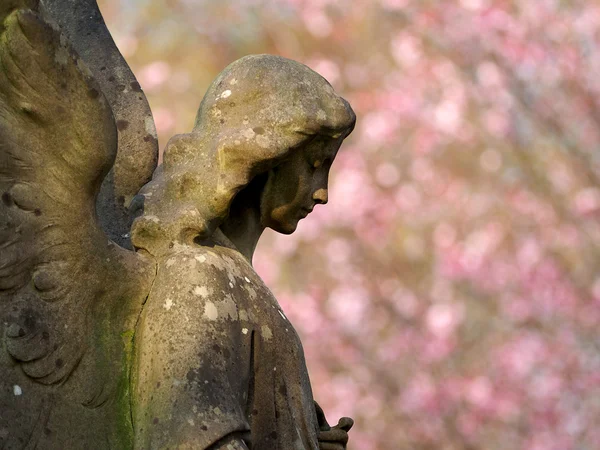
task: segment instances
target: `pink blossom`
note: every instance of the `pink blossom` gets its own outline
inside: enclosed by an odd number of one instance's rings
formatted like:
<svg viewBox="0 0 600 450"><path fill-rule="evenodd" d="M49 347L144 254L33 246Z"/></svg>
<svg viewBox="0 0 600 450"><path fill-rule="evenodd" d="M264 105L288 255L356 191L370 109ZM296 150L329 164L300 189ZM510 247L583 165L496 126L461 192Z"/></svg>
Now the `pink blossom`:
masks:
<svg viewBox="0 0 600 450"><path fill-rule="evenodd" d="M519 265L523 270L528 271L534 267L542 258L542 250L539 243L536 239L532 237L528 237L525 241L520 243L517 253L517 258Z"/></svg>
<svg viewBox="0 0 600 450"><path fill-rule="evenodd" d="M460 0L460 4L465 8L472 11L477 11L482 9L488 4L488 0Z"/></svg>
<svg viewBox="0 0 600 450"><path fill-rule="evenodd" d="M388 141L395 131L398 125L398 121L394 115L385 111L368 113L363 119L361 123L361 130L366 140L371 141L371 145Z"/></svg>
<svg viewBox="0 0 600 450"><path fill-rule="evenodd" d="M450 247L455 242L456 238L456 231L454 227L446 222L442 222L435 228L433 237L435 244L442 248L446 247Z"/></svg>
<svg viewBox="0 0 600 450"><path fill-rule="evenodd" d="M420 43L416 37L405 33L403 33L394 38L391 43L391 50L392 54L399 66L404 67L410 67L417 63L421 56Z"/></svg>
<svg viewBox="0 0 600 450"><path fill-rule="evenodd" d="M312 69L321 75L326 79L333 85L336 85L340 78L340 69L337 64L333 61L328 59L320 58L315 60L311 60L308 64Z"/></svg>
<svg viewBox="0 0 600 450"><path fill-rule="evenodd" d="M500 349L498 355L498 362L505 367L505 373L511 377L522 378L528 376L537 363L542 362L547 355L547 347L540 337L534 334L525 334L510 342Z"/></svg>
<svg viewBox="0 0 600 450"><path fill-rule="evenodd" d="M402 316L408 319L413 318L416 314L418 310L418 300L416 296L413 292L400 288L391 294L391 300L393 301L393 305L396 311Z"/></svg>
<svg viewBox="0 0 600 450"><path fill-rule="evenodd" d="M390 163L383 163L376 168L375 176L377 181L381 186L385 187L389 187L393 186L398 182L400 178L400 174L396 166Z"/></svg>
<svg viewBox="0 0 600 450"><path fill-rule="evenodd" d="M456 340L451 337L436 335L426 340L421 347L421 352L419 355L419 359L426 365L442 361L447 358L456 349Z"/></svg>
<svg viewBox="0 0 600 450"><path fill-rule="evenodd" d="M387 9L394 10L400 10L406 7L410 2L410 0L380 0L382 5Z"/></svg>
<svg viewBox="0 0 600 450"><path fill-rule="evenodd" d="M401 186L397 191L396 198L396 202L401 209L408 212L413 211L420 206L421 202L421 195L414 184L409 183Z"/></svg>
<svg viewBox="0 0 600 450"><path fill-rule="evenodd" d="M597 212L600 208L600 189L593 187L583 189L578 192L575 197L575 204L574 206L577 213L583 215L592 213Z"/></svg>
<svg viewBox="0 0 600 450"><path fill-rule="evenodd" d="M420 373L411 379L400 397L398 406L403 410L407 412L425 410L434 410L436 406L436 387L430 376L424 373Z"/></svg>
<svg viewBox="0 0 600 450"><path fill-rule="evenodd" d="M279 267L274 259L259 251L253 260L253 265L255 269L264 281L268 284L272 283L277 277L279 273Z"/></svg>
<svg viewBox="0 0 600 450"><path fill-rule="evenodd" d="M516 322L524 322L528 320L534 316L534 307L530 300L519 297L510 297L503 302L502 309L504 314L512 320Z"/></svg>
<svg viewBox="0 0 600 450"><path fill-rule="evenodd" d="M502 76L500 71L497 65L490 61L486 61L477 66L477 77L480 84L487 88L497 88L501 86L502 80Z"/></svg>
<svg viewBox="0 0 600 450"><path fill-rule="evenodd" d="M466 392L466 399L475 406L482 408L487 407L491 401L493 403L493 388L490 380L486 377L480 376L471 381L468 385Z"/></svg>
<svg viewBox="0 0 600 450"><path fill-rule="evenodd" d="M481 427L481 422L475 414L468 412L462 412L457 418L457 425L460 433L468 439L473 439L477 434Z"/></svg>
<svg viewBox="0 0 600 450"><path fill-rule="evenodd" d="M462 120L462 116L461 105L455 101L451 100L447 100L438 105L434 112L433 116L434 122L438 128L440 130L446 133L453 134L457 132Z"/></svg>
<svg viewBox="0 0 600 450"><path fill-rule="evenodd" d="M328 259L338 264L342 264L348 260L351 254L351 247L349 243L343 239L339 238L333 240L327 245L326 250L328 257Z"/></svg>
<svg viewBox="0 0 600 450"><path fill-rule="evenodd" d="M483 169L488 172L492 173L497 172L501 168L502 164L502 158L499 152L493 149L486 149L480 156L480 164Z"/></svg>
<svg viewBox="0 0 600 450"><path fill-rule="evenodd" d="M352 330L359 326L364 317L364 313L368 305L369 299L369 295L367 291L359 287L341 286L331 292L327 301L327 309L332 317L343 317L342 326L349 330Z"/></svg>
<svg viewBox="0 0 600 450"><path fill-rule="evenodd" d="M138 80L145 91L150 92L156 89L168 80L171 74L171 67L166 61L155 61L143 67L138 73Z"/></svg>
<svg viewBox="0 0 600 450"><path fill-rule="evenodd" d="M331 34L333 28L333 24L327 15L322 9L316 8L311 8L303 11L302 17L307 30L314 36L320 38L324 38Z"/></svg>
<svg viewBox="0 0 600 450"><path fill-rule="evenodd" d="M164 108L154 108L153 114L157 132L170 132L175 125L175 117L173 113L170 109Z"/></svg>
<svg viewBox="0 0 600 450"><path fill-rule="evenodd" d="M464 310L462 304L452 303L435 303L428 308L426 315L426 325L428 330L435 335L441 337L445 337L451 335L462 322L464 317Z"/></svg>
<svg viewBox="0 0 600 450"><path fill-rule="evenodd" d="M506 111L498 109L490 109L483 114L483 121L487 130L494 136L503 137L509 132L510 128L510 114Z"/></svg>

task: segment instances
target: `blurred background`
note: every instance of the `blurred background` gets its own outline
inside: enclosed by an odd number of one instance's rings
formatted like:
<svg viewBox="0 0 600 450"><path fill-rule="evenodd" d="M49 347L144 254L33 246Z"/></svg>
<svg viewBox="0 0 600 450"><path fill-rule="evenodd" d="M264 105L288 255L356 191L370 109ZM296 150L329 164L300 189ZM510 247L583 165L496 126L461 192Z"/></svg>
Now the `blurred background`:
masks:
<svg viewBox="0 0 600 450"><path fill-rule="evenodd" d="M171 135L191 131L196 109L210 81L231 61L250 53L272 53L299 60L325 76L352 105L358 115L357 128L344 145L332 169L329 205L317 208L292 237L265 233L254 264L281 303L303 340L315 395L333 424L342 414L355 418L349 450L596 450L600 449L600 7L596 1L558 0L102 0L98 1L115 40L132 67L151 104L162 149Z"/></svg>

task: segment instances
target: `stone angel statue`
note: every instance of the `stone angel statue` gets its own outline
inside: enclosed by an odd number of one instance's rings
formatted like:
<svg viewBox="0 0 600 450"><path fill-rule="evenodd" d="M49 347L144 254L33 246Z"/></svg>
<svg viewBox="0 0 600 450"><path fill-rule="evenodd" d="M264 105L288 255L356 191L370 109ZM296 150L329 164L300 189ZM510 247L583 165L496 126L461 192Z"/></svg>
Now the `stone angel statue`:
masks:
<svg viewBox="0 0 600 450"><path fill-rule="evenodd" d="M355 116L349 104L335 93L327 81L301 63L270 55L250 55L229 65L213 82L202 101L192 133L174 136L167 144L162 165L156 168L158 147L153 122L145 96L111 40L94 0L4 0L0 8L0 331L0 449L345 449L352 420L344 417L332 428L313 397L300 339L278 303L251 266L254 249L265 227L289 235L317 204L327 203L328 172L339 148L354 126Z"/></svg>

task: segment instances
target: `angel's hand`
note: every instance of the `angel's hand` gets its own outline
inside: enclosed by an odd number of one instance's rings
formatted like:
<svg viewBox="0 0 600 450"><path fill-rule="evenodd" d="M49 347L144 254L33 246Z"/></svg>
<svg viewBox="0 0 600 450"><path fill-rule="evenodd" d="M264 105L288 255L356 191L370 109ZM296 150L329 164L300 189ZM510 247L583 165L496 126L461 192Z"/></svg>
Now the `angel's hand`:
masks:
<svg viewBox="0 0 600 450"><path fill-rule="evenodd" d="M352 419L347 417L342 417L339 421L337 425L327 430L320 431L318 435L319 449L322 450L345 450L348 440L348 431L350 430L354 423Z"/></svg>
<svg viewBox="0 0 600 450"><path fill-rule="evenodd" d="M319 450L345 450L348 440L348 432L353 426L354 422L351 418L343 417L339 420L337 425L333 427L330 427L325 417L323 410L317 402L315 402L315 408L320 431L318 434Z"/></svg>

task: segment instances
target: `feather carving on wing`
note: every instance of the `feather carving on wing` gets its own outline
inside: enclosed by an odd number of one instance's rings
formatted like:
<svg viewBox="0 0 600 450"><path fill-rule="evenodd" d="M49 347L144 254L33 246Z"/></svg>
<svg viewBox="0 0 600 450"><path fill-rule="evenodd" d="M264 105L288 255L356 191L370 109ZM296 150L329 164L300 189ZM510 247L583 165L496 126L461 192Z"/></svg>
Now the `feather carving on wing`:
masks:
<svg viewBox="0 0 600 450"><path fill-rule="evenodd" d="M118 246L109 240L98 224L95 203L101 183L113 164L117 149L117 130L110 106L84 63L72 50L67 40L35 11L35 1L17 0L0 8L0 333L0 349L10 355L9 363L3 364L4 356L0 356L0 384L24 377L38 385L52 385L55 390L65 385L80 372L86 374L71 382L73 390L81 393L76 402L89 408L99 407L116 388L115 383L124 353L154 273L154 264L141 256Z"/></svg>

